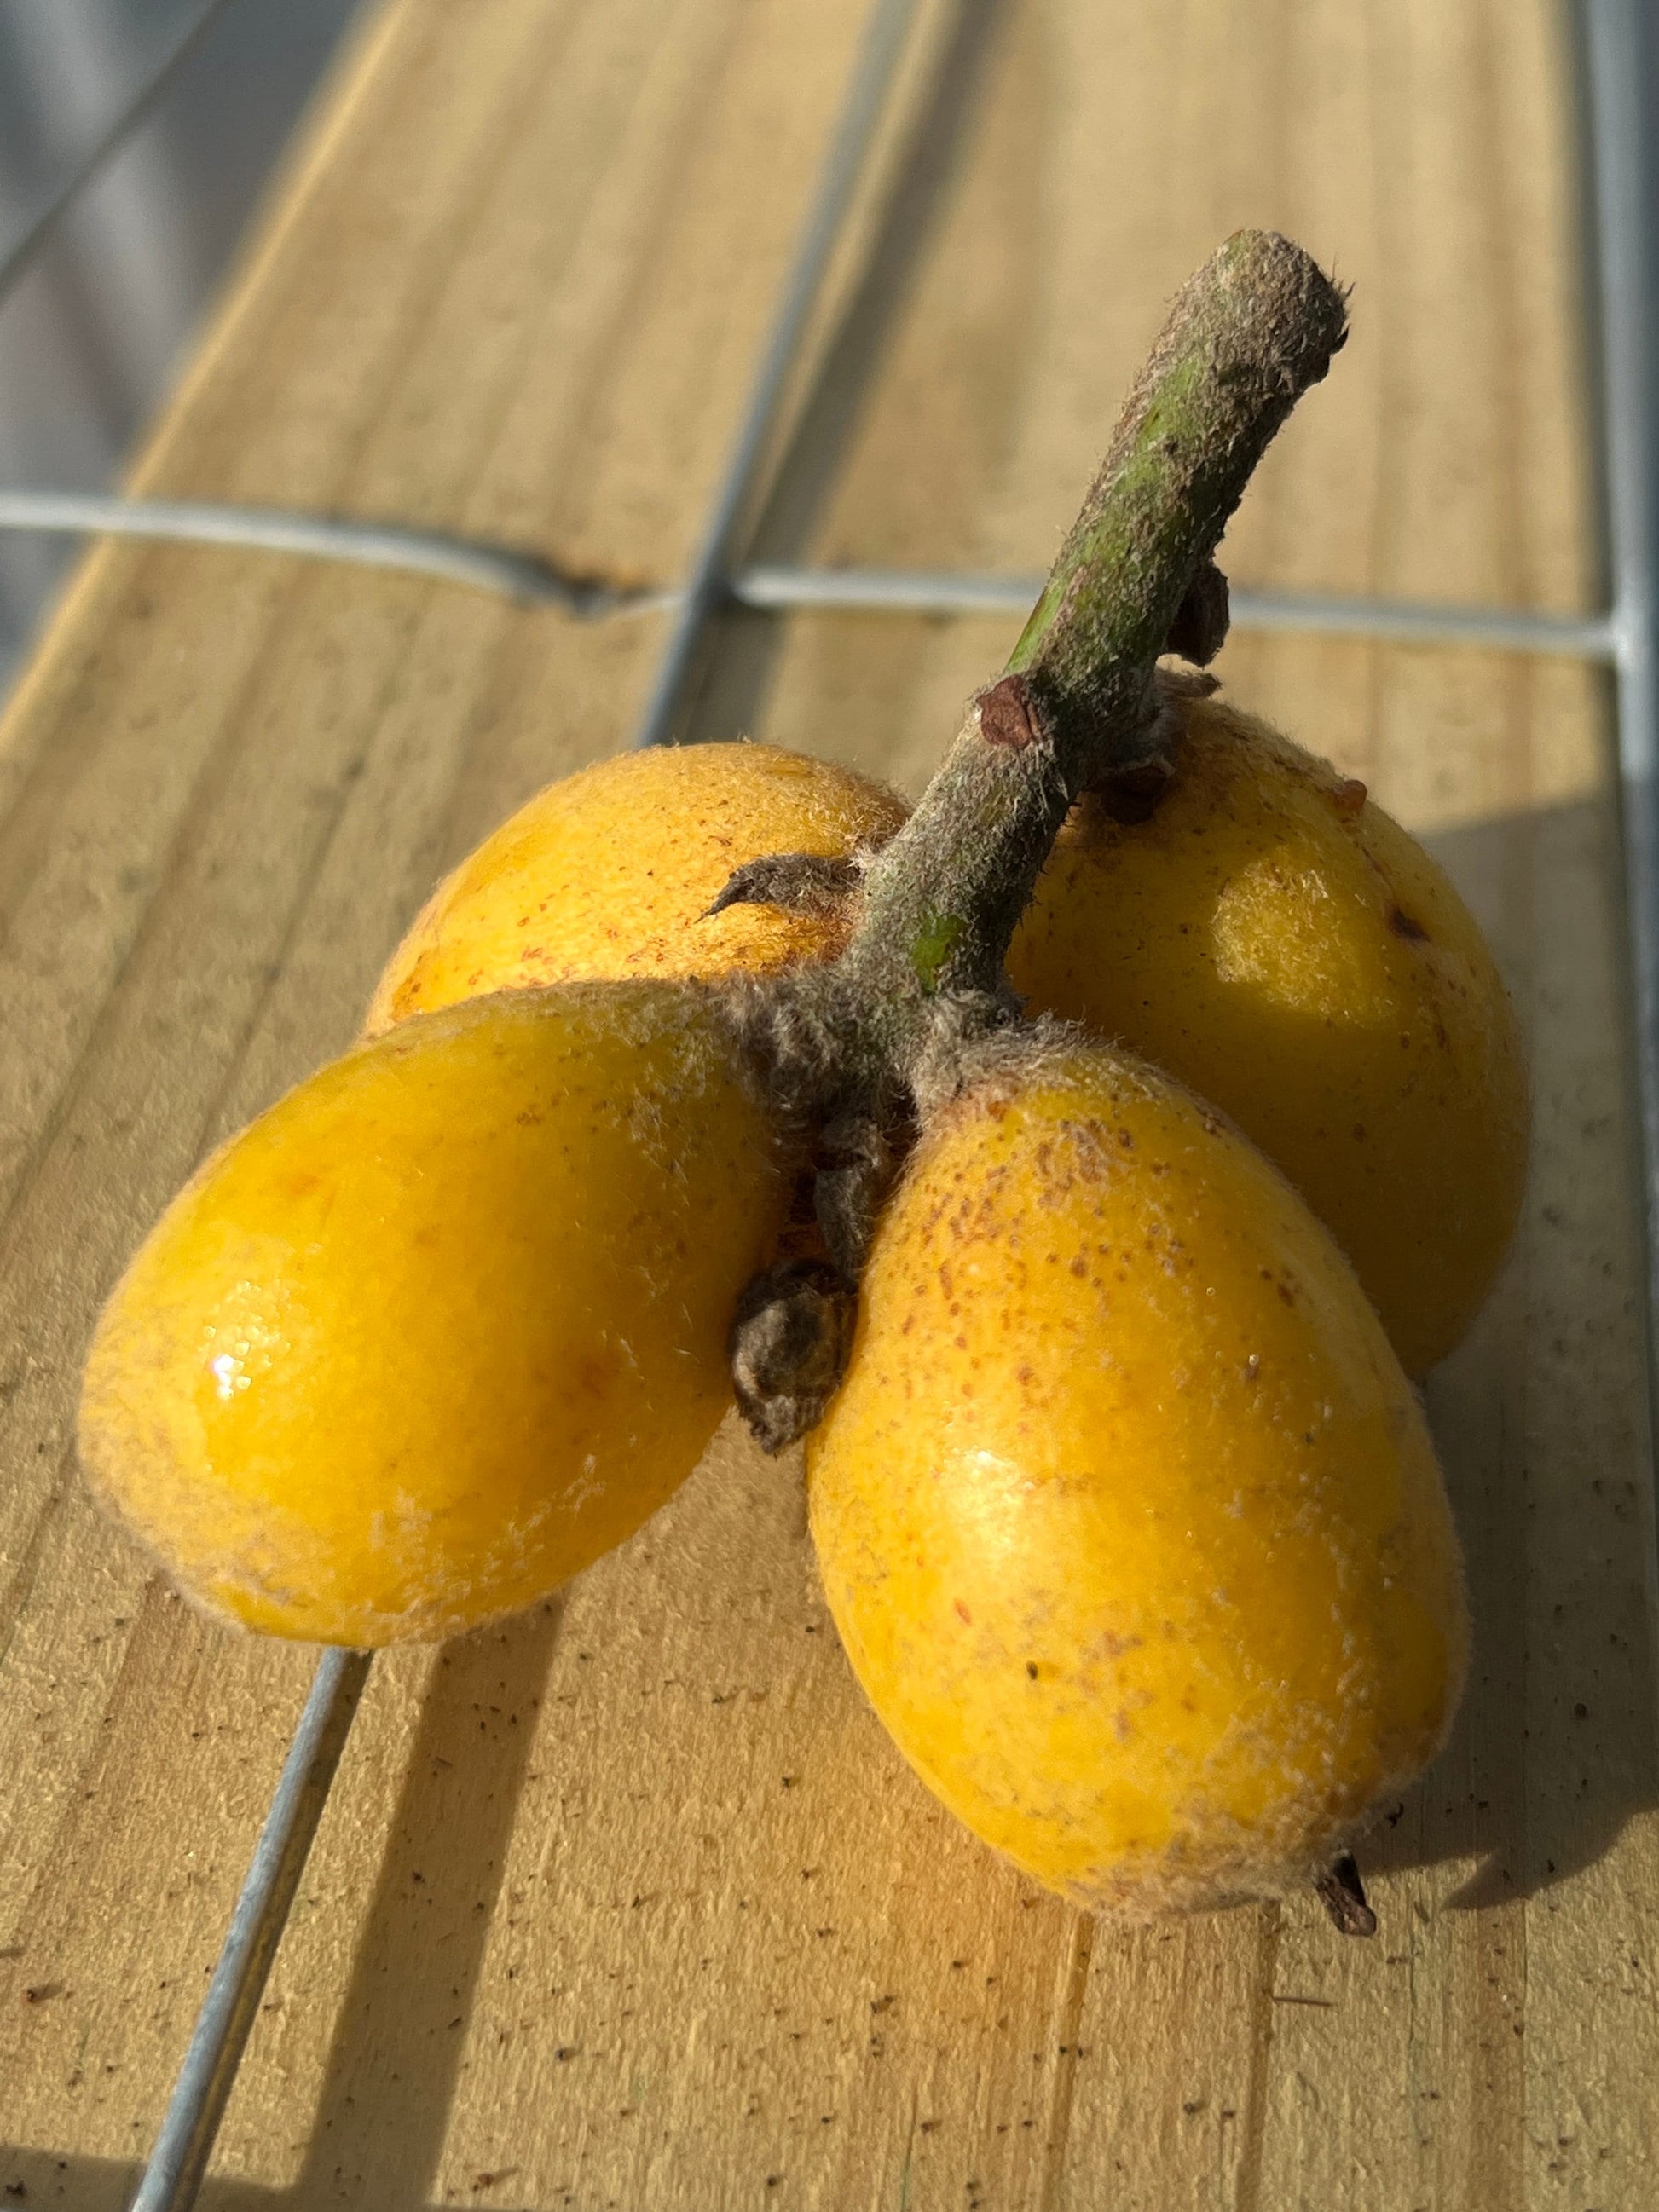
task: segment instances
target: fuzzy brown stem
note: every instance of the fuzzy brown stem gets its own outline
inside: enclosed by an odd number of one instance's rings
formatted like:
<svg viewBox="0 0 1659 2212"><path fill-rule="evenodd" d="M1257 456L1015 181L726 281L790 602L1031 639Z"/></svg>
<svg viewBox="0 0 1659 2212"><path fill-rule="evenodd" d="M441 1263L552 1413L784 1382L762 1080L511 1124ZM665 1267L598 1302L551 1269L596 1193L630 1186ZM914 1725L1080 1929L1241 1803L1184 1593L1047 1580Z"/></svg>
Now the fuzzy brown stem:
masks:
<svg viewBox="0 0 1659 2212"><path fill-rule="evenodd" d="M1302 392L1322 377L1346 333L1343 297L1302 250L1277 234L1244 231L1230 239L1184 288L1127 404L1100 472L1001 680L984 692L913 817L869 868L863 921L839 972L864 1032L858 1057L908 1083L935 1049L942 1002L954 1002L955 1026L973 1029L1002 1018L1001 962L1060 824L1079 791L1157 753L1155 667L1180 619L1214 650L1217 592L1205 573L1223 531L1265 448Z"/></svg>

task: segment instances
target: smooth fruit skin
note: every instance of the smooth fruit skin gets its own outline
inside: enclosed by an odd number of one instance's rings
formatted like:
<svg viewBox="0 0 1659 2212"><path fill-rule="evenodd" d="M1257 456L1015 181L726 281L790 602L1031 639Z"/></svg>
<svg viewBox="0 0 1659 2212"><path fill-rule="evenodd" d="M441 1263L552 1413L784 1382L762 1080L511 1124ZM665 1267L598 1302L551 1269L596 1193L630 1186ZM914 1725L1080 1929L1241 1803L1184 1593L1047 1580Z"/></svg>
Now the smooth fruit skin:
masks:
<svg viewBox="0 0 1659 2212"><path fill-rule="evenodd" d="M1008 974L1033 1011L1049 1010L1122 1042L1220 1106L1291 1179L1346 1250L1409 1374L1422 1375L1459 1342L1489 1290L1515 1229L1523 1191L1528 1133L1528 1084L1517 1021L1480 929L1442 869L1355 785L1255 720L1210 702L1188 708L1174 781L1147 822L1119 823L1094 799L1073 810L1011 949Z"/></svg>
<svg viewBox="0 0 1659 2212"><path fill-rule="evenodd" d="M94 1483L199 1602L255 1630L358 1647L461 1632L542 1598L635 1529L692 1469L730 1400L725 1335L739 1289L767 1255L786 1207L787 1168L701 993L659 984L628 983L485 999L409 1024L305 1081L213 1157L173 1202L108 1301L88 1358L79 1434L82 1458Z"/></svg>
<svg viewBox="0 0 1659 2212"><path fill-rule="evenodd" d="M735 906L709 919L706 911L738 865L768 854L793 851L836 858L892 835L908 811L895 793L851 770L765 744L733 744L652 749L611 757L544 789L496 830L438 887L388 964L372 1000L365 1030L374 1036L409 1015L488 992L592 978L670 976L708 981L733 972L763 973L834 955L845 943L846 924L832 914L792 914L762 905Z"/></svg>
<svg viewBox="0 0 1659 2212"><path fill-rule="evenodd" d="M1343 1258L1288 1185L1212 1110L1129 1056L1080 1043L1023 1079L981 1083L924 1136L877 1236L848 1378L808 1447L811 1517L829 1602L858 1678L907 1758L952 1811L1038 1880L1085 1905L1138 1917L1279 1892L1325 1865L1365 1814L1423 1768L1441 1742L1458 1698L1468 1643L1460 1555L1437 1464L1415 1398Z"/></svg>

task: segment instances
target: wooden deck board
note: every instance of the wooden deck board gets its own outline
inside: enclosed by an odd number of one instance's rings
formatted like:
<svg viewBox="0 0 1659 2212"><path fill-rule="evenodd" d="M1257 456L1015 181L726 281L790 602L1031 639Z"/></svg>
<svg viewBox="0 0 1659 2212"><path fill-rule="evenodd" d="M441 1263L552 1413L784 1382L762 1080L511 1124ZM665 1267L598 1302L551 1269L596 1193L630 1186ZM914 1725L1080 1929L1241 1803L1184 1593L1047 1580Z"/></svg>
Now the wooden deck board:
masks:
<svg viewBox="0 0 1659 2212"><path fill-rule="evenodd" d="M720 2205L1063 2208L1647 2208L1659 2164L1654 1552L1604 690L1583 669L1499 656L1238 637L1223 659L1229 687L1358 774L1438 848L1492 932L1532 1036L1539 1124L1527 1228L1491 1309L1429 1395L1469 1553L1478 1655L1466 1716L1435 1774L1371 1847L1381 1937L1345 1946L1308 1902L1128 1933L1093 1925L992 1861L903 1768L852 1685L814 1583L798 1480L727 1434L659 1521L550 1607L496 1634L378 1662L233 2101L204 2202L211 2209ZM118 547L91 554L40 650L0 744L0 2185L91 2212L123 2203L163 2103L308 1678L310 1656L203 1626L83 1500L69 1449L76 1362L98 1297L199 1151L349 1039L377 967L434 875L540 781L626 741L662 641L655 618L585 628L437 585L222 550ZM759 540L776 557L1034 568L1052 551L1167 294L1230 227L1267 220L1299 234L1355 285L1353 342L1271 457L1227 549L1240 582L1578 608L1595 584L1567 58L1547 1L1192 0L1163 9L1075 0L938 1L824 341L829 371L789 435ZM694 546L860 30L857 0L392 1L368 19L135 480L156 493L315 506L501 534L616 573L672 579ZM697 729L750 728L920 784L1012 626L842 617L728 623Z"/></svg>

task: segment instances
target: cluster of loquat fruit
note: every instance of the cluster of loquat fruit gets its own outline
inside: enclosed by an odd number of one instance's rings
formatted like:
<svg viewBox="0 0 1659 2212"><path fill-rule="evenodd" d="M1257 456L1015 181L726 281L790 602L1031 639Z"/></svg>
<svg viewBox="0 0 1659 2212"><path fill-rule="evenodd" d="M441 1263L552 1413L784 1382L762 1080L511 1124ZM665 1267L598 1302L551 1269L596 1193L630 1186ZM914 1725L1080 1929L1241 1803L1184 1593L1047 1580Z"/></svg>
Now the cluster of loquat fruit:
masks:
<svg viewBox="0 0 1659 2212"><path fill-rule="evenodd" d="M1489 1289L1517 1217L1527 1140L1527 1089L1515 1018L1479 930L1443 872L1357 785L1242 713L1187 696L1170 782L1148 809L1086 796L1073 809L1009 951L1007 975L1029 1010L1065 1018L1039 1054L987 1048L921 1127L874 1232L845 1375L805 1448L811 1525L830 1604L860 1682L917 1771L971 1827L1044 1882L1086 1903L1139 1913L1267 1893L1328 1867L1367 1814L1433 1756L1457 1701L1468 1644L1459 1553L1413 1378L1456 1343ZM725 1012L730 985L835 959L856 922L858 891L799 907L718 901L734 871L781 852L856 866L906 818L896 795L851 771L757 744L623 755L543 791L441 884L384 974L357 1048L301 1085L209 1159L163 1216L107 1303L87 1364L80 1439L91 1479L200 1604L257 1631L361 1647L453 1635L538 1601L635 1531L690 1473L732 1399L727 1338L741 1293L791 1232L803 1140L771 1110Z"/></svg>

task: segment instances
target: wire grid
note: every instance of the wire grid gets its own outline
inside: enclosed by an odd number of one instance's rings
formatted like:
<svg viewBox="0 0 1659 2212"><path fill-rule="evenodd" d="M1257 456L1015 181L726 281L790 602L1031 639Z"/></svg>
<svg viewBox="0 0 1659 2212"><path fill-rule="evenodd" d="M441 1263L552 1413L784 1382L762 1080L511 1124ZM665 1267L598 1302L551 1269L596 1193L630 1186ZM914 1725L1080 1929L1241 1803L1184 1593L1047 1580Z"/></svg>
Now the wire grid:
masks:
<svg viewBox="0 0 1659 2212"><path fill-rule="evenodd" d="M1586 102L1586 195L1594 234L1594 317L1602 384L1601 468L1610 605L1589 617L1358 598L1234 592L1235 627L1557 654L1609 665L1614 679L1635 1063L1643 1138L1649 1319L1659 1310L1659 448L1651 413L1659 374L1654 271L1659 252L1650 108L1659 47L1642 0L1579 0L1576 24ZM576 576L520 550L392 525L276 510L0 489L0 530L116 534L259 549L413 572L594 620L672 609L674 617L635 745L669 743L676 734L715 616L733 605L770 612L813 609L947 615L1027 611L1042 577L789 567L745 561L746 536L830 259L844 230L915 24L918 0L874 0L843 104L691 571L678 587L625 591ZM331 1649L319 1666L131 2212L184 2212L195 2201L285 1922L370 1669L371 1654ZM1 299L86 187L131 137L224 3L208 0L185 33L0 260ZM1655 1431L1654 1361L1649 1357L1650 1439Z"/></svg>

